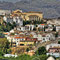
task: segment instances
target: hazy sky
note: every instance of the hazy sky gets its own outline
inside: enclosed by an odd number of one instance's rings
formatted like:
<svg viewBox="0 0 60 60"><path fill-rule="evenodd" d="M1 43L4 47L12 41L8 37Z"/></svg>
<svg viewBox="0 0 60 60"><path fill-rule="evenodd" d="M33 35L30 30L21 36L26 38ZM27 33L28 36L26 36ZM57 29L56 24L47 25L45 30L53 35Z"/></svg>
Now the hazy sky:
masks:
<svg viewBox="0 0 60 60"><path fill-rule="evenodd" d="M30 1L30 0L0 0L0 1L8 1L8 2L18 2L18 1ZM52 1L52 0L43 0L43 1ZM60 0L53 0L53 1L60 1ZM32 0L31 0L32 1Z"/></svg>
<svg viewBox="0 0 60 60"><path fill-rule="evenodd" d="M0 0L0 1L4 1L13 2L22 1L20 0Z"/></svg>
<svg viewBox="0 0 60 60"><path fill-rule="evenodd" d="M4 1L13 2L23 1L21 0L0 0L0 1ZM29 0L22 0L25 1L31 1Z"/></svg>

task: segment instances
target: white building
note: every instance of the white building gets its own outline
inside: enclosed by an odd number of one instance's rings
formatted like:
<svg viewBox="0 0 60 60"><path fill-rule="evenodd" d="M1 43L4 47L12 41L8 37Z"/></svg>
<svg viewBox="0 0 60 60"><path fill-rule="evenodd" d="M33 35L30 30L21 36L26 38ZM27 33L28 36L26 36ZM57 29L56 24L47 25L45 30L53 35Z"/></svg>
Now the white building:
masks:
<svg viewBox="0 0 60 60"><path fill-rule="evenodd" d="M39 27L37 28L41 27L39 28L44 28L45 24L36 25Z"/></svg>
<svg viewBox="0 0 60 60"><path fill-rule="evenodd" d="M58 25L57 24L56 29L57 32L60 31L60 25Z"/></svg>
<svg viewBox="0 0 60 60"><path fill-rule="evenodd" d="M53 34L49 33L47 34L38 34L38 38L37 36L38 40L42 40L42 42L51 41L49 40L54 40L55 38L55 36Z"/></svg>
<svg viewBox="0 0 60 60"><path fill-rule="evenodd" d="M50 31L48 32L53 31L53 27L48 27L50 28L46 28L45 31L47 32Z"/></svg>
<svg viewBox="0 0 60 60"><path fill-rule="evenodd" d="M44 42L52 40L55 40L55 36L51 33L46 33L48 34L44 33L42 34L35 34L34 33L33 38L37 38L39 40L37 41Z"/></svg>
<svg viewBox="0 0 60 60"><path fill-rule="evenodd" d="M9 10L0 10L0 15L10 15L11 13L11 11Z"/></svg>
<svg viewBox="0 0 60 60"><path fill-rule="evenodd" d="M13 17L13 22L15 22L19 27L23 26L23 21L21 17Z"/></svg>
<svg viewBox="0 0 60 60"><path fill-rule="evenodd" d="M10 33L14 33L14 32L13 28L11 31L10 29Z"/></svg>
<svg viewBox="0 0 60 60"><path fill-rule="evenodd" d="M8 23L8 22L12 24L13 22L13 17L8 16L4 16L3 19L4 21Z"/></svg>
<svg viewBox="0 0 60 60"><path fill-rule="evenodd" d="M33 30L35 26L31 24L32 25L25 25L25 30L32 31L33 31Z"/></svg>
<svg viewBox="0 0 60 60"><path fill-rule="evenodd" d="M47 23L48 24L56 25L60 25L60 22L59 24L60 20L56 19L50 19L52 20L48 20Z"/></svg>
<svg viewBox="0 0 60 60"><path fill-rule="evenodd" d="M56 57L60 57L60 53L47 53L47 56L51 55L52 56Z"/></svg>
<svg viewBox="0 0 60 60"><path fill-rule="evenodd" d="M8 17L4 16L3 19L6 23L7 22L7 18Z"/></svg>
<svg viewBox="0 0 60 60"><path fill-rule="evenodd" d="M53 44L54 43L50 44L46 46L46 48L47 52L49 48L52 47L60 47L60 44L55 44L57 43Z"/></svg>
<svg viewBox="0 0 60 60"><path fill-rule="evenodd" d="M13 41L15 41L17 47L20 43L20 41L25 41L25 37L15 37L14 36Z"/></svg>
<svg viewBox="0 0 60 60"><path fill-rule="evenodd" d="M17 55L9 54L5 54L4 57L19 57Z"/></svg>
<svg viewBox="0 0 60 60"><path fill-rule="evenodd" d="M45 54L48 56L50 55L56 57L60 57L60 51L59 53L60 49L59 51L60 48L60 44L55 44L57 43L53 44L53 43L46 46L46 50L49 52ZM50 50L49 51L49 49L50 49Z"/></svg>
<svg viewBox="0 0 60 60"><path fill-rule="evenodd" d="M47 60L55 60L51 55Z"/></svg>
<svg viewBox="0 0 60 60"><path fill-rule="evenodd" d="M20 29L20 31L25 31L25 27L21 26Z"/></svg>

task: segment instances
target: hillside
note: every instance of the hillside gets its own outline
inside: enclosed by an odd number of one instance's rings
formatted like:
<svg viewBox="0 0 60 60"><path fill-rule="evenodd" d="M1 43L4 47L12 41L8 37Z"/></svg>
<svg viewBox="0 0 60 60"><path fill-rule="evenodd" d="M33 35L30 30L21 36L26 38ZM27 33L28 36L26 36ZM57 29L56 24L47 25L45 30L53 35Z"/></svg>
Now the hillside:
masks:
<svg viewBox="0 0 60 60"><path fill-rule="evenodd" d="M24 11L39 11L43 12L44 16L44 18L55 18L60 17L60 0L16 0L18 1L12 0L8 0L11 2L0 2L0 9L11 9L9 10L22 9ZM5 1L6 1L7 0L5 0ZM13 3L14 2L16 3Z"/></svg>

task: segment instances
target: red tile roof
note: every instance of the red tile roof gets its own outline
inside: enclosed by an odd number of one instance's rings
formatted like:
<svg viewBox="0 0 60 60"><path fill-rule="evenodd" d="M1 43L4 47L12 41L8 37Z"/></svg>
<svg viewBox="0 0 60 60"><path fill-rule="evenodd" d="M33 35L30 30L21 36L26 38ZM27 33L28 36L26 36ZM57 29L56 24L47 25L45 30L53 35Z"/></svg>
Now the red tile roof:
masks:
<svg viewBox="0 0 60 60"><path fill-rule="evenodd" d="M24 37L14 37L17 39L26 38Z"/></svg>
<svg viewBox="0 0 60 60"><path fill-rule="evenodd" d="M46 24L42 24L40 25L44 25Z"/></svg>

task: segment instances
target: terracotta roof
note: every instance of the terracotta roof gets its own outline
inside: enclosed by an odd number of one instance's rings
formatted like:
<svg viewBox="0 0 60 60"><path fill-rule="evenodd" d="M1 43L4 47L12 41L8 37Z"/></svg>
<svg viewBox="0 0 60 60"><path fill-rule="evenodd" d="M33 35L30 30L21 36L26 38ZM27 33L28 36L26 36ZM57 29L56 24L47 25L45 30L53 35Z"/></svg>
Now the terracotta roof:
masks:
<svg viewBox="0 0 60 60"><path fill-rule="evenodd" d="M40 25L44 25L46 24L42 24Z"/></svg>
<svg viewBox="0 0 60 60"><path fill-rule="evenodd" d="M27 41L38 41L37 38L31 38L27 37L26 40Z"/></svg>
<svg viewBox="0 0 60 60"><path fill-rule="evenodd" d="M26 38L24 37L14 37L17 39Z"/></svg>
<svg viewBox="0 0 60 60"><path fill-rule="evenodd" d="M2 33L7 35L9 33Z"/></svg>

